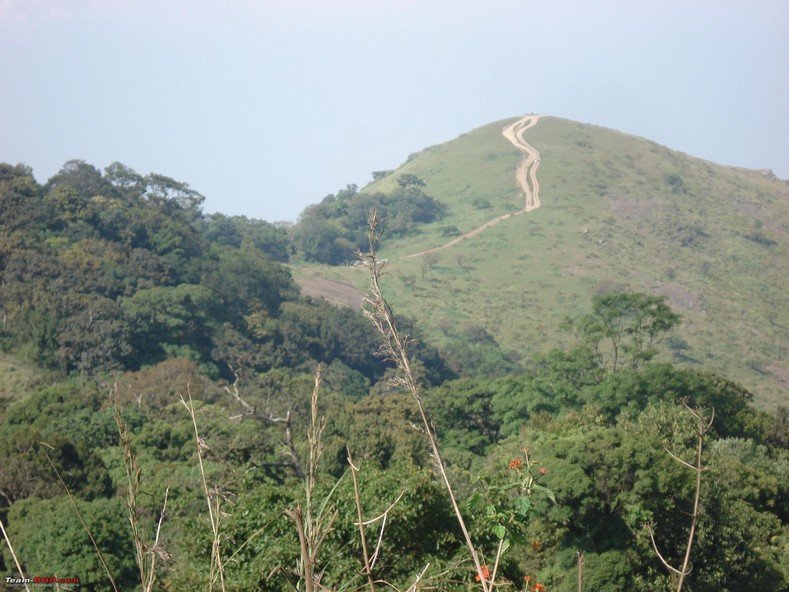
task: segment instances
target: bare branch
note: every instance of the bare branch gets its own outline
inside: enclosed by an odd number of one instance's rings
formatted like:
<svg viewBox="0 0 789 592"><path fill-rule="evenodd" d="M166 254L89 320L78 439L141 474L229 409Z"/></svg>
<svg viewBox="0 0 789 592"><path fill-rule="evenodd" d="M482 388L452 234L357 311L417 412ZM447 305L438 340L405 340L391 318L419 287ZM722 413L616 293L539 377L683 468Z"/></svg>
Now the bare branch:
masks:
<svg viewBox="0 0 789 592"><path fill-rule="evenodd" d="M497 572L499 565L500 560L503 553L504 546L504 540L502 537L499 541L495 557L494 566L489 582L491 589L495 589L495 581Z"/></svg>
<svg viewBox="0 0 789 592"><path fill-rule="evenodd" d="M406 592L415 592L417 588L419 582L422 578L431 564L429 562L418 575L415 579L414 583L408 588Z"/></svg>
<svg viewBox="0 0 789 592"><path fill-rule="evenodd" d="M667 569L676 574L679 575L682 573L677 569L670 565L660 552L657 546L654 536L654 529L652 525L645 524L644 527L647 531L650 537L652 544L654 550L661 562Z"/></svg>
<svg viewBox="0 0 789 592"><path fill-rule="evenodd" d="M295 474L298 478L303 479L304 475L293 440L292 429L292 409L289 409L285 417L278 417L274 416L273 412L269 412L267 416L262 416L265 421L274 424L285 424L285 431L284 435L287 454L290 460L290 465L293 469ZM240 376L240 372L232 368L235 378L233 385L224 387L225 391L229 394L240 404L243 409L241 413L228 417L232 421L241 420L245 417L250 416L259 416L255 407L246 402L240 394L239 388Z"/></svg>
<svg viewBox="0 0 789 592"><path fill-rule="evenodd" d="M240 372L231 368L233 371L235 379L231 386L225 386L224 390L229 394L241 405L244 410L242 414L235 416L230 419L235 419L240 418L246 415L255 415L255 408L247 403L240 395L238 386L240 379Z"/></svg>
<svg viewBox="0 0 789 592"><path fill-rule="evenodd" d="M654 530L652 525L644 525L649 534L656 554L665 567L678 576L676 592L681 592L685 577L692 571L693 567L690 559L700 512L701 490L701 475L707 470L702 464L702 458L704 439L705 434L711 429L714 418L714 407L711 411L709 420L705 415L704 410L691 408L686 399L681 402L696 421L695 431L697 438L695 465L683 460L666 448L666 452L675 460L696 473L693 510L690 515L691 522L682 565L679 569L671 566L659 552L654 536Z"/></svg>
<svg viewBox="0 0 789 592"><path fill-rule="evenodd" d="M379 555L381 548L387 520L389 514L384 514L378 539L374 553L371 559L370 568L374 567Z"/></svg>
<svg viewBox="0 0 789 592"><path fill-rule="evenodd" d="M159 546L159 541L162 523L165 515L169 491L169 484L165 491L163 505L157 525L153 547L150 550L151 560L147 583L145 583L145 592L152 592L156 574L155 565L157 556L165 560L169 559L169 554Z"/></svg>
<svg viewBox="0 0 789 592"><path fill-rule="evenodd" d="M695 466L683 460L670 451L667 447L664 446L664 450L675 460L678 462L694 471L697 470Z"/></svg>
<svg viewBox="0 0 789 592"><path fill-rule="evenodd" d="M395 500L383 513L376 517L368 520L364 522L365 526L372 524L379 520L384 519L388 516L387 515L402 498L407 490L403 490L398 496Z"/></svg>

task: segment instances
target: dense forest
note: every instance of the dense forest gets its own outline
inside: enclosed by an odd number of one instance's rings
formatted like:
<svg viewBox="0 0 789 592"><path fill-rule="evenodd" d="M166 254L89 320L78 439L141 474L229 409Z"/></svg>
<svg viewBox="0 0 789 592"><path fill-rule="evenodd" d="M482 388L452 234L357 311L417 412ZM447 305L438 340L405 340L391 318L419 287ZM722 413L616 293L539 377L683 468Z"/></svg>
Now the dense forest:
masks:
<svg viewBox="0 0 789 592"><path fill-rule="evenodd" d="M501 588L534 592L577 590L581 568L584 590L654 592L677 588L677 574L665 565L682 566L693 515L697 517L685 591L785 590L788 585L789 414L768 415L751 406L753 394L722 376L658 362L664 338L682 336L682 319L659 297L634 293L597 294L589 311L565 324L576 338L574 346L521 357L502 352L484 329L468 328L465 347L443 352L426 342L413 322L402 318L386 330L387 306L376 317L301 297L285 264L293 257L333 263L348 262L354 250L368 248L368 210L376 209L388 218L387 232L405 233L442 215L443 205L429 197L420 178L402 178L393 194L360 195L353 185L305 211L295 228L201 211L202 196L186 184L158 174L140 175L117 162L102 170L74 160L42 186L25 166L0 165L0 346L7 361L36 368L22 390L3 389L0 410L0 517L12 544L0 556L4 573L80 578L81 590L283 590L419 588L454 590ZM371 255L366 264L386 292L386 269ZM458 522L442 477L447 474L467 531ZM391 355L394 335L401 337L408 364ZM443 459L437 466L430 436L434 431ZM694 413L712 421L700 431ZM476 566L467 541L480 554Z"/></svg>
<svg viewBox="0 0 789 592"><path fill-rule="evenodd" d="M373 357L376 344L371 328L351 311L301 299L284 263L293 253L292 241L286 230L263 221L201 213L202 196L185 184L155 173L144 177L116 162L103 172L81 161L71 161L43 187L38 185L26 167L3 165L0 171L0 211L3 221L0 237L3 324L0 345L47 368L87 375L102 375L124 370L137 370L173 358L190 359L209 378L230 378L241 368L263 373L277 367L308 368L316 361L329 364L352 382L377 381L386 369ZM436 353L424 348L420 355L440 380L447 372Z"/></svg>

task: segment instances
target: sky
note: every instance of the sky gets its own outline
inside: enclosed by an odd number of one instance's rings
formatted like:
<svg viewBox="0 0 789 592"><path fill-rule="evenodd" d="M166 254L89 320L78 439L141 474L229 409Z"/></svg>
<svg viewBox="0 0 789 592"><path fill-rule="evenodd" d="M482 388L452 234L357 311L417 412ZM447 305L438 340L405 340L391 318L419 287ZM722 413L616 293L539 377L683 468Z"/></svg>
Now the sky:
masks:
<svg viewBox="0 0 789 592"><path fill-rule="evenodd" d="M0 161L28 164L43 183L69 159L81 159L102 169L116 160L142 173L157 172L187 183L206 197L205 211L292 222L306 206L352 183L365 186L374 170L396 168L411 153L497 120L533 112L595 124L642 136L686 153L720 163L774 171L780 178L789 179L789 5L786 0L310 0L0 0Z"/></svg>

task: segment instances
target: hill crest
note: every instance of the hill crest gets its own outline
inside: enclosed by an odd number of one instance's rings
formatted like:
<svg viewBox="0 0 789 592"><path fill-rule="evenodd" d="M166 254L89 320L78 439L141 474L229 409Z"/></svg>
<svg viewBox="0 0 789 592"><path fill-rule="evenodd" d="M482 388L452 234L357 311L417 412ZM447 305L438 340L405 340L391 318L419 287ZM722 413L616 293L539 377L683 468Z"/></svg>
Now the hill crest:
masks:
<svg viewBox="0 0 789 592"><path fill-rule="evenodd" d="M666 148L649 140L596 126L543 115L525 134L526 141L538 151L541 207L523 216L510 215L523 207L523 193L515 178L525 156L501 132L522 118L494 122L411 156L399 169L361 189L365 193L390 191L399 175L414 175L425 181L427 193L447 205L448 214L441 220L422 226L417 234L390 239L383 253L391 261L388 288L393 304L425 325L435 339L451 343L459 326L481 325L507 347L521 352L540 351L569 340L558 330L561 321L586 307L594 293L627 288L662 295L685 317L687 342L671 344L674 359L725 373L756 391L757 400L768 408L780 403L789 384L785 362L789 333L778 318L787 311L786 227L789 219L789 185L766 172L719 165ZM352 270L308 266L296 269L297 279L316 276L352 282L363 289L365 279ZM424 256L405 257L435 249L499 217L501 222L434 254L438 261L425 263Z"/></svg>

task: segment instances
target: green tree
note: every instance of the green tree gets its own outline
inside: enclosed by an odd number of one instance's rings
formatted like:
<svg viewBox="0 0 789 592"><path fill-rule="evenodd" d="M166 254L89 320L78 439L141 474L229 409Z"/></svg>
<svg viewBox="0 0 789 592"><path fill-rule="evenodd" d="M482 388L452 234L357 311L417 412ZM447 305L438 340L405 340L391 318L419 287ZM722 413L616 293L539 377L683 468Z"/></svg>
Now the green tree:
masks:
<svg viewBox="0 0 789 592"><path fill-rule="evenodd" d="M98 556L70 501L66 498L43 500L33 498L17 502L10 508L8 516L9 535L14 542L16 553L21 559L28 574L53 575L60 577L76 577L80 579L80 589L99 591L111 589L109 580ZM133 589L137 573L132 543L125 514L120 499L96 499L89 502L76 500L77 507L88 526L119 589ZM11 565L11 558L3 548L6 565Z"/></svg>
<svg viewBox="0 0 789 592"><path fill-rule="evenodd" d="M66 187L74 190L81 201L86 202L91 198L97 195L102 195L106 197L114 197L118 195L108 180L103 177L100 170L82 160L75 159L66 162L57 174L49 179L45 187L47 193L58 187Z"/></svg>
<svg viewBox="0 0 789 592"><path fill-rule="evenodd" d="M216 300L210 289L204 286L189 284L182 284L172 287L157 287L139 290L132 297L121 300L121 305L124 315L134 334L133 343L140 357L138 363L149 363L163 360L168 351L178 351L188 357L196 355L198 360L204 357L200 352L205 352L209 345L208 337L210 320Z"/></svg>
<svg viewBox="0 0 789 592"><path fill-rule="evenodd" d="M131 194L139 195L144 187L144 177L132 169L119 162L114 162L104 169L104 178L114 187L122 192L134 192Z"/></svg>
<svg viewBox="0 0 789 592"><path fill-rule="evenodd" d="M623 367L637 368L657 355L658 351L657 347L668 332L678 325L681 319L665 302L665 297L636 293L598 295L593 298L592 311L570 325L576 332L582 344L593 349L601 365L615 371Z"/></svg>

